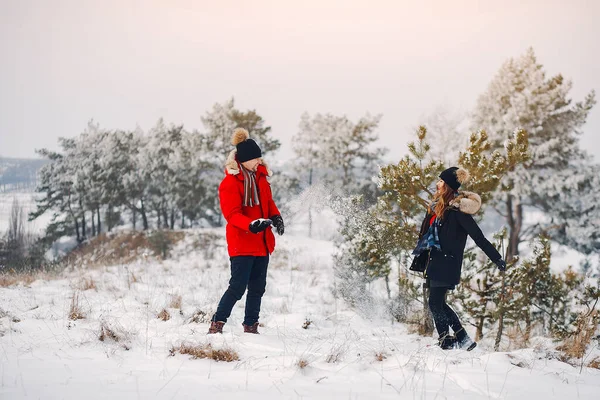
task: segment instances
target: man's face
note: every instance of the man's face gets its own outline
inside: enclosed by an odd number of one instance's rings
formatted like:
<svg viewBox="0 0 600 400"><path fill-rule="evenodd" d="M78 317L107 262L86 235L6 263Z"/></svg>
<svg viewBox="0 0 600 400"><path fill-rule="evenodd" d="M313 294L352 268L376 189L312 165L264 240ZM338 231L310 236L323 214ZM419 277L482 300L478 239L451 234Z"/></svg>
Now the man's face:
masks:
<svg viewBox="0 0 600 400"><path fill-rule="evenodd" d="M261 159L257 158L242 163L242 164L246 169L251 171L256 172L258 165L260 165L260 160Z"/></svg>

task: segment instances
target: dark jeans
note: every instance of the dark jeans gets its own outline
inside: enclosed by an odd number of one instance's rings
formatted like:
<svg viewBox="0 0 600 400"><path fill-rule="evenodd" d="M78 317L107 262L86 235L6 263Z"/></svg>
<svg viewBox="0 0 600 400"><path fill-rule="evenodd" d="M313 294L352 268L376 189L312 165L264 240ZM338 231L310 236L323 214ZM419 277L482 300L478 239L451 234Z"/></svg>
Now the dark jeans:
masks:
<svg viewBox="0 0 600 400"><path fill-rule="evenodd" d="M220 300L216 313L212 316L212 321L219 321L226 322L236 302L240 300L247 288L248 290L246 301L244 324L250 326L258 322L262 296L265 291L266 285L267 269L269 260L269 256L238 256L230 258L231 266L231 277L228 288Z"/></svg>
<svg viewBox="0 0 600 400"><path fill-rule="evenodd" d="M449 335L449 328L452 328L455 335L458 340L462 340L467 335L456 314L447 304L445 297L449 287L430 287L430 293L428 302L435 324L439 337L443 339Z"/></svg>

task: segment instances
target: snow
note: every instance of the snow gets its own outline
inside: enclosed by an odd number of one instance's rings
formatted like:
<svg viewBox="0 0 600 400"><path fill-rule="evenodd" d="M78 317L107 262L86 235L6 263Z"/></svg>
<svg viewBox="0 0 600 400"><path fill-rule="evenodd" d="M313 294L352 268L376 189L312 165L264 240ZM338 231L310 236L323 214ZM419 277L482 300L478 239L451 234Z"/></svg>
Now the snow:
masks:
<svg viewBox="0 0 600 400"><path fill-rule="evenodd" d="M207 335L208 323L189 323L190 317L199 309L211 316L230 278L223 229L186 231L187 237L173 251L172 258L161 262L148 257L129 265L116 265L66 271L56 278L0 289L0 363L1 373L0 398L42 398L46 399L79 398L84 394L87 399L174 398L263 398L267 399L298 398L356 399L437 398L475 399L570 398L595 399L600 389L600 370L573 367L554 358L547 339L535 338L533 348L510 352L493 352L488 343L483 342L472 352L442 350L432 345L435 340L409 333L407 326L377 317L368 320L332 296L333 272L331 263L334 247L331 242L287 235L280 237L270 264L266 292L262 303L260 335L242 334L244 298L236 305L222 335ZM228 363L170 353L170 349L183 343L212 344L214 348L232 347L239 355L240 360ZM78 294L80 307L87 318L71 321L68 315L74 292ZM120 342L98 340L102 323L123 337ZM182 296L181 310L169 307L172 297ZM82 278L92 279L97 289L83 290ZM158 320L157 313L166 308L172 317L167 321ZM303 359L308 365L303 369L297 365ZM208 234L217 240L213 243L206 240ZM373 309L372 315L384 315Z"/></svg>

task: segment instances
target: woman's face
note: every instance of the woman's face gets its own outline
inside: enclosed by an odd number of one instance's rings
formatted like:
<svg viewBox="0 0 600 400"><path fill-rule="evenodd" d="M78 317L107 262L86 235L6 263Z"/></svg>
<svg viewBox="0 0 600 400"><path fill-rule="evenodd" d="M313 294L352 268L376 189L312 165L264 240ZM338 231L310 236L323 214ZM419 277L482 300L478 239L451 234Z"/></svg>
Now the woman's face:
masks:
<svg viewBox="0 0 600 400"><path fill-rule="evenodd" d="M437 190L439 193L443 193L444 192L445 182L441 179L436 183Z"/></svg>
<svg viewBox="0 0 600 400"><path fill-rule="evenodd" d="M251 171L256 172L258 165L260 165L261 161L259 158L257 158L242 163L242 164L246 169Z"/></svg>

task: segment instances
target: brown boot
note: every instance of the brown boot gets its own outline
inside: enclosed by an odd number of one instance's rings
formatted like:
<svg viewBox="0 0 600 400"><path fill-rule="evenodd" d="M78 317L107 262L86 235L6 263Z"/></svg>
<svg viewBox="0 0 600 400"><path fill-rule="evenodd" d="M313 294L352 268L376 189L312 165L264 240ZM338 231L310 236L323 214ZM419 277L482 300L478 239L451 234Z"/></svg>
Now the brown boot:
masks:
<svg viewBox="0 0 600 400"><path fill-rule="evenodd" d="M242 324L244 329L244 333L246 333L259 334L258 329L259 323L257 322L250 326L251 325L248 325Z"/></svg>
<svg viewBox="0 0 600 400"><path fill-rule="evenodd" d="M213 334L220 333L222 334L224 323L225 325L225 322L219 321L211 321L211 323L210 327L208 331L208 334Z"/></svg>

